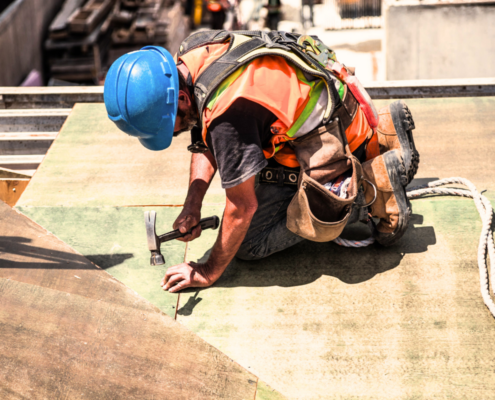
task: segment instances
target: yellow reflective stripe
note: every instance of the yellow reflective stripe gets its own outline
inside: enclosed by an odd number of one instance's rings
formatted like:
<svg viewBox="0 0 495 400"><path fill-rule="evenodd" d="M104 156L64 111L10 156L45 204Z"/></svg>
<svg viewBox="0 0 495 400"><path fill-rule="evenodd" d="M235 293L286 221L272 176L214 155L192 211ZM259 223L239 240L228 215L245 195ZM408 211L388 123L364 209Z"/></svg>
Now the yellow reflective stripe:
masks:
<svg viewBox="0 0 495 400"><path fill-rule="evenodd" d="M293 137L294 135L306 121L313 111L319 99L324 88L323 80L321 78L319 81L309 82L304 82L311 86L311 90L309 94L310 98L305 108L301 114L291 127L287 133L286 133L288 137ZM299 70L298 76L299 78L299 73L303 75Z"/></svg>
<svg viewBox="0 0 495 400"><path fill-rule="evenodd" d="M211 100L207 103L207 108L211 111L214 105L218 99L227 88L242 74L250 63L247 63L230 75L223 81L222 82L217 89L211 96Z"/></svg>

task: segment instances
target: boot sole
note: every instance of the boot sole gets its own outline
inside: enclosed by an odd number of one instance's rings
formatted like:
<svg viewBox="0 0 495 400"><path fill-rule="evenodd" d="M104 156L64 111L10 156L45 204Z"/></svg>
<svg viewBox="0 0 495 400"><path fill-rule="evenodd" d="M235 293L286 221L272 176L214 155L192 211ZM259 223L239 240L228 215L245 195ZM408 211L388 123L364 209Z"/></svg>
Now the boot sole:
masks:
<svg viewBox="0 0 495 400"><path fill-rule="evenodd" d="M407 197L405 187L408 185L406 169L400 154L398 150L393 150L383 154L383 157L389 179L391 183L399 210L399 220L396 230L392 233L382 233L376 230L376 228L373 229L373 235L378 243L384 246L390 246L396 243L404 234L407 230L411 213L411 205Z"/></svg>
<svg viewBox="0 0 495 400"><path fill-rule="evenodd" d="M411 113L407 105L400 100L398 100L390 105L391 115L394 126L400 143L402 156L406 171L407 183L408 185L413 179L418 170L420 158L414 142L412 131L415 127L414 121Z"/></svg>

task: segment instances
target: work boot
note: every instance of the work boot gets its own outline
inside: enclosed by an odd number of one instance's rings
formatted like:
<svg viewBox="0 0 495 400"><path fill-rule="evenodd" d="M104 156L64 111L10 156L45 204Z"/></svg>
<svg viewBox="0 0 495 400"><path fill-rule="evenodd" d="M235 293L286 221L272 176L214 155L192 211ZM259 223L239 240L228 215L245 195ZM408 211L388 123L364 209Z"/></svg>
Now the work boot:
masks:
<svg viewBox="0 0 495 400"><path fill-rule="evenodd" d="M415 127L411 112L406 104L399 100L379 110L379 123L377 129L377 133L380 151L381 155L388 151L396 149L400 151L406 171L407 179L408 184L414 177L418 169L419 163L419 154L415 146L412 131Z"/></svg>
<svg viewBox="0 0 495 400"><path fill-rule="evenodd" d="M371 216L375 217L380 219L377 225L371 218L369 223L373 236L377 242L385 246L389 246L395 244L404 234L407 229L411 212L411 207L406 195L405 187L407 186L407 182L406 171L402 159L401 154L398 149L394 149L362 164L364 176L363 184L366 203L371 203L368 209Z"/></svg>

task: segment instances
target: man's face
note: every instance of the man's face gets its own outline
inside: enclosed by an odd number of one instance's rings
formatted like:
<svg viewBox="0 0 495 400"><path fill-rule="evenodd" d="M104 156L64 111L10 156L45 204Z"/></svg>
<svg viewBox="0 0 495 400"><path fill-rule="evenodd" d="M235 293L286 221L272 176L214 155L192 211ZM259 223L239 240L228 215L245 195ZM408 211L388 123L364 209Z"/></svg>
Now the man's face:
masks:
<svg viewBox="0 0 495 400"><path fill-rule="evenodd" d="M176 136L182 132L191 130L197 123L197 114L194 107L191 99L188 94L184 91L180 89L179 96L178 107L174 130L174 136Z"/></svg>

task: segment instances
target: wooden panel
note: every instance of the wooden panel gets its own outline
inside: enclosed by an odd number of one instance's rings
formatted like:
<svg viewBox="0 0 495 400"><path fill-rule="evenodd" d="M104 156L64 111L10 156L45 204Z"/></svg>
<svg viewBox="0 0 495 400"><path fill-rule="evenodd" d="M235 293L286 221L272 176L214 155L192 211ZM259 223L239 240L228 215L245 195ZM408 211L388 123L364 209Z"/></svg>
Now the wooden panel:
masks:
<svg viewBox="0 0 495 400"><path fill-rule="evenodd" d="M24 179L30 179L31 175L26 174L16 171L0 167L0 178L6 178L13 179L11 178Z"/></svg>
<svg viewBox="0 0 495 400"><path fill-rule="evenodd" d="M176 313L177 295L163 291L160 286L160 282L164 275L167 267L184 261L185 244L178 241L163 243L161 249L166 261L166 265L150 266L150 253L147 246L143 213L147 208L115 208L111 207L93 208L61 207L21 207L22 212L52 233L124 284L131 290L151 302L162 311L173 317ZM42 250L47 244L34 235L31 242L20 243L19 253L30 256L39 263L43 262L45 255ZM170 229L171 224L181 210L180 208L164 209L158 208L157 232L163 233ZM40 271L30 269L29 274L43 279L44 282L51 282L54 272L47 272L44 268L46 264L40 264ZM88 278L69 270L60 283L72 285L76 275L83 279ZM48 259L44 262L50 262L55 269L64 269L63 255ZM5 248L14 248L16 237L23 237L22 230L14 235L7 230L6 235L15 237L5 244ZM100 296L99 288L95 287L96 292L91 296ZM82 274L86 268L80 268ZM105 273L106 279L111 277ZM92 271L86 271L90 276ZM57 280L62 278L57 274Z"/></svg>
<svg viewBox="0 0 495 400"><path fill-rule="evenodd" d="M408 231L398 244L390 248L375 246L359 249L343 248L331 243L304 242L260 261L234 260L214 287L181 294L177 319L192 330L290 399L372 399L495 398L495 322L481 299L476 253L482 223L471 199L439 198L412 201L413 215ZM417 181L461 175L471 180L495 202L495 129L494 98L463 99L407 100L416 122L415 138L421 157ZM217 232L204 232L200 239L190 243L187 250L188 260L206 261ZM360 224L346 228L345 237L360 239L370 236L367 226ZM203 207L202 214L221 213L221 208ZM389 102L378 102L379 107Z"/></svg>
<svg viewBox="0 0 495 400"><path fill-rule="evenodd" d="M375 246L363 249L343 248L331 243L304 242L260 261L234 260L214 287L181 293L177 320L290 399L362 398L366 399L455 398L495 398L495 322L483 303L479 288L479 274L477 266L477 244L482 226L471 199L432 199L414 201L412 224L399 244L390 248ZM217 233L204 231L200 239L190 243L187 252L188 260L205 262ZM364 224L345 230L346 238L365 238L370 234ZM203 207L203 214L222 212L212 207ZM494 205L495 196L492 191L491 199Z"/></svg>
<svg viewBox="0 0 495 400"><path fill-rule="evenodd" d="M256 392L257 378L169 317L159 312L138 310L80 296L0 278L0 336L0 362L2 366L2 374L0 378L0 393L2 398L59 398L82 399L92 398L107 399L145 399L158 398L179 400L226 399L252 400Z"/></svg>
<svg viewBox="0 0 495 400"><path fill-rule="evenodd" d="M29 179L17 179L0 179L0 199L7 204L12 207L14 206L26 188L29 182Z"/></svg>
<svg viewBox="0 0 495 400"><path fill-rule="evenodd" d="M0 204L0 277L69 293L81 295L92 299L112 302L129 307L135 307L146 310L157 309L139 297L131 290L101 269L45 229L2 202ZM118 262L122 260L117 255L113 257ZM107 262L111 262L111 257L109 257Z"/></svg>
<svg viewBox="0 0 495 400"><path fill-rule="evenodd" d="M257 378L167 316L158 309L34 222L0 202L0 361L0 398L88 398L111 399L117 398L138 399L162 398L179 399L253 399L255 395Z"/></svg>
<svg viewBox="0 0 495 400"><path fill-rule="evenodd" d="M108 119L104 104L77 104L74 108L33 179L28 189L21 198L19 205L39 206L104 206L163 205L182 205L187 192L189 176L189 166L191 154L186 150L191 138L187 132L174 139L170 148L164 151L156 152L144 148L137 139L122 132ZM224 192L219 179L215 178L206 197L205 202L220 202L224 200Z"/></svg>

